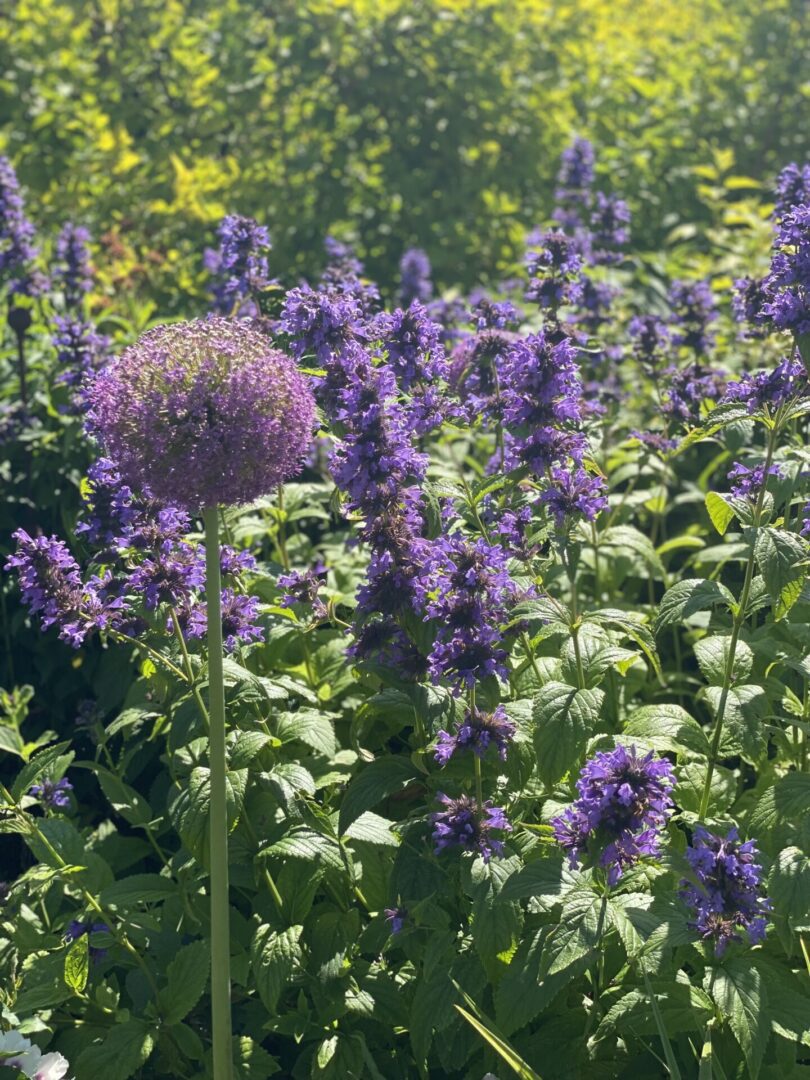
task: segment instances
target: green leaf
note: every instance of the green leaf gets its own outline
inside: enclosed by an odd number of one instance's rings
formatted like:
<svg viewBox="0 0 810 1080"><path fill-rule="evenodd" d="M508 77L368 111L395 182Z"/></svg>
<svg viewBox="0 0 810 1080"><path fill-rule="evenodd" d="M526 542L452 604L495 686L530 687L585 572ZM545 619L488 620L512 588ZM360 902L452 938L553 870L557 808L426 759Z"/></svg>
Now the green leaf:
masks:
<svg viewBox="0 0 810 1080"><path fill-rule="evenodd" d="M730 634L719 634L698 640L693 647L702 673L707 682L711 684L720 685L724 684L731 640ZM739 639L736 643L731 682L738 682L746 679L750 676L753 669L754 658L753 653L746 642Z"/></svg>
<svg viewBox="0 0 810 1080"><path fill-rule="evenodd" d="M572 886L571 880L567 880L562 859L555 857L544 857L531 861L517 873L511 875L504 884L501 895L506 899L538 898L547 902L547 906L554 906Z"/></svg>
<svg viewBox="0 0 810 1080"><path fill-rule="evenodd" d="M564 970L581 959L591 956L601 936L610 925L609 913L603 907L602 899L585 886L578 886L569 891L563 901L559 925L554 927L546 943L541 970L542 977L546 978Z"/></svg>
<svg viewBox="0 0 810 1080"><path fill-rule="evenodd" d="M336 748L333 722L316 711L310 710L303 710L293 713L286 713L279 717L276 733L282 743L298 741L303 743L319 753L331 759L335 756Z"/></svg>
<svg viewBox="0 0 810 1080"><path fill-rule="evenodd" d="M67 985L77 994L81 994L84 990L87 983L89 972L89 935L83 932L71 945L66 953L64 967L64 978Z"/></svg>
<svg viewBox="0 0 810 1080"><path fill-rule="evenodd" d="M233 745L229 750L228 758L229 768L235 770L247 767L266 745L272 741L271 736L262 731L239 731Z"/></svg>
<svg viewBox="0 0 810 1080"><path fill-rule="evenodd" d="M697 612L722 604L730 608L735 602L733 595L728 589L717 581L696 578L683 580L667 590L660 603L655 623L655 633L659 634L666 627L683 621Z"/></svg>
<svg viewBox="0 0 810 1080"><path fill-rule="evenodd" d="M660 662L652 630L643 617L634 612L627 612L620 609L607 608L588 613L583 618L583 623L592 622L611 628L617 629L632 640L642 649L655 673L660 677L661 673Z"/></svg>
<svg viewBox="0 0 810 1080"><path fill-rule="evenodd" d="M293 858L306 860L326 869L343 870L343 864L338 843L306 826L302 826L295 829L278 841L261 850L261 855L281 859Z"/></svg>
<svg viewBox="0 0 810 1080"><path fill-rule="evenodd" d="M206 767L199 766L193 769L170 808L170 816L185 846L194 857L206 867L208 863L210 792L210 770ZM235 827L241 814L248 777L248 769L229 770L226 776L226 803L229 831Z"/></svg>
<svg viewBox="0 0 810 1080"><path fill-rule="evenodd" d="M604 529L599 538L599 547L615 555L620 555L624 552L629 552L639 557L644 565L655 575L662 579L667 576L659 555L649 538L637 529L628 525L618 525Z"/></svg>
<svg viewBox="0 0 810 1080"><path fill-rule="evenodd" d="M720 493L708 492L705 499L706 508L713 525L719 534L724 535L729 525L735 519L735 513L733 508Z"/></svg>
<svg viewBox="0 0 810 1080"><path fill-rule="evenodd" d="M350 824L364 812L373 808L389 795L405 787L419 776L412 763L406 758L391 756L379 757L364 767L350 783L342 799L339 821L339 830L342 835Z"/></svg>
<svg viewBox="0 0 810 1080"><path fill-rule="evenodd" d="M730 957L716 968L708 970L706 976L707 989L730 1026L745 1058L751 1080L757 1080L770 1033L767 998L764 982L760 973L751 963L747 957Z"/></svg>
<svg viewBox="0 0 810 1080"><path fill-rule="evenodd" d="M531 936L523 939L498 984L495 991L496 1017L499 1025L508 1035L530 1022L550 1005L559 992L574 978L586 970L589 963L589 954L584 954L561 971L551 975L543 975L543 960L546 943L552 928L547 926L541 928Z"/></svg>
<svg viewBox="0 0 810 1080"><path fill-rule="evenodd" d="M740 420L749 418L747 406L728 403L712 408L704 423L688 432L673 452L673 456L677 456L693 445L702 441L729 427Z"/></svg>
<svg viewBox="0 0 810 1080"><path fill-rule="evenodd" d="M780 851L770 873L768 885L768 894L774 904L776 916L805 925L810 915L810 859L797 847L791 846Z"/></svg>
<svg viewBox="0 0 810 1080"><path fill-rule="evenodd" d="M110 907L123 909L143 903L163 901L177 892L177 886L172 879L156 874L134 874L108 885L100 892L99 901L103 907Z"/></svg>
<svg viewBox="0 0 810 1080"><path fill-rule="evenodd" d="M680 767L677 771L678 780L673 795L674 800L682 809L692 812L698 812L708 769L707 761L691 761ZM716 766L712 775L709 808L716 816L727 810L736 797L737 781L730 771L720 766Z"/></svg>
<svg viewBox="0 0 810 1080"><path fill-rule="evenodd" d="M372 812L366 811L350 824L342 836L346 839L359 840L378 845L392 846L397 847L400 841L398 835L392 831L395 827L395 823L383 818Z"/></svg>
<svg viewBox="0 0 810 1080"><path fill-rule="evenodd" d="M532 1069L509 1043L494 1030L492 1026L479 1019L459 1005L453 1005L460 1014L484 1039L521 1080L541 1080L540 1075Z"/></svg>
<svg viewBox="0 0 810 1080"><path fill-rule="evenodd" d="M678 754L691 753L707 755L709 748L708 740L703 729L691 715L679 705L671 703L643 706L632 713L626 722L623 733L624 739L642 738L648 746L660 753L669 752Z"/></svg>
<svg viewBox="0 0 810 1080"><path fill-rule="evenodd" d="M168 985L160 994L160 1006L165 1022L170 1025L178 1023L184 1019L201 998L207 986L211 963L209 944L205 941L196 941L182 947L168 966L167 971Z"/></svg>
<svg viewBox="0 0 810 1080"><path fill-rule="evenodd" d="M769 595L773 603L776 620L783 618L800 596L803 584L807 576L807 546L799 537L785 530L768 526L758 529L754 546L755 557Z"/></svg>
<svg viewBox="0 0 810 1080"><path fill-rule="evenodd" d="M292 926L282 931L275 931L268 925L262 925L256 930L251 947L251 965L262 1002L272 1015L276 1012L280 995L303 958L300 942L303 927L299 925Z"/></svg>
<svg viewBox="0 0 810 1080"><path fill-rule="evenodd" d="M233 1039L234 1080L265 1080L279 1073L281 1069L276 1059L271 1055L259 1044L247 1036L238 1036Z"/></svg>
<svg viewBox="0 0 810 1080"><path fill-rule="evenodd" d="M756 762L765 752L767 745L767 735L763 722L768 710L767 696L758 684L744 684L729 688L724 713L724 724L720 746L720 757L740 754L751 762ZM705 689L705 695L716 718L722 695L722 686L710 686Z"/></svg>
<svg viewBox="0 0 810 1080"><path fill-rule="evenodd" d="M96 775L103 793L113 810L132 826L143 826L149 824L154 816L148 802L133 788L108 769L95 762L80 762L76 764L90 770Z"/></svg>
<svg viewBox="0 0 810 1080"><path fill-rule="evenodd" d="M80 1055L76 1063L76 1073L82 1077L102 1077L106 1080L127 1080L146 1063L155 1045L155 1032L146 1022L139 1020L130 1020L107 1029L102 1041L86 1048Z"/></svg>
<svg viewBox="0 0 810 1080"><path fill-rule="evenodd" d="M11 793L15 800L19 801L45 774L51 775L57 772L61 775L74 756L72 752L65 754L71 744L68 740L54 745L35 755L19 772L11 788Z"/></svg>
<svg viewBox="0 0 810 1080"><path fill-rule="evenodd" d="M769 831L781 823L801 820L803 816L810 811L810 773L789 772L777 779L774 784L767 789L761 797L751 816L750 825L754 833Z"/></svg>
<svg viewBox="0 0 810 1080"><path fill-rule="evenodd" d="M637 1035L649 1035L660 1034L653 1007L653 999L665 1026L665 1030L671 1035L701 1031L714 1012L711 998L701 989L684 982L650 980L647 987L637 987L624 994L608 1009L596 1032L596 1039L615 1038L616 1034Z"/></svg>
<svg viewBox="0 0 810 1080"><path fill-rule="evenodd" d="M534 742L538 760L538 771L545 785L553 785L578 764L579 758L596 726L605 694L599 689L579 690L561 682L551 681L543 686L535 697L533 704Z"/></svg>

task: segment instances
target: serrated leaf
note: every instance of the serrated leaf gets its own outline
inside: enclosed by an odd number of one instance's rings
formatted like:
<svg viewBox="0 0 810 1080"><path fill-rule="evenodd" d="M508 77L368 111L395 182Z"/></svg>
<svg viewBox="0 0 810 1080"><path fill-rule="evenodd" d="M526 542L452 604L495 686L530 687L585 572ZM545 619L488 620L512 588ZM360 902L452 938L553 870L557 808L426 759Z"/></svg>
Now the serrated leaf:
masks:
<svg viewBox="0 0 810 1080"><path fill-rule="evenodd" d="M306 826L296 829L278 841L261 850L262 856L283 859L292 858L306 860L324 868L342 870L343 864L338 843Z"/></svg>
<svg viewBox="0 0 810 1080"><path fill-rule="evenodd" d="M529 863L518 872L510 876L503 885L502 894L505 899L546 898L551 904L557 903L572 886L571 880L567 878L562 859L558 857L538 858Z"/></svg>
<svg viewBox="0 0 810 1080"><path fill-rule="evenodd" d="M723 757L740 754L753 763L766 751L767 737L763 722L768 707L767 698L762 688L756 684L743 684L738 686L732 686L728 691L724 712L724 723L719 752ZM705 689L705 695L716 717L723 693L721 686L710 686Z"/></svg>
<svg viewBox="0 0 810 1080"><path fill-rule="evenodd" d="M650 986L667 1033L671 1035L702 1031L713 1012L712 1002L708 995L699 988L678 982L662 982L651 980ZM634 1037L638 1035L653 1035L659 1033L648 991L641 987L630 990L609 1008L596 1031L596 1041L614 1037L618 1033Z"/></svg>
<svg viewBox="0 0 810 1080"><path fill-rule="evenodd" d="M796 923L805 924L810 916L810 861L798 847L791 846L780 851L770 873L768 884L768 894L774 904L776 914L780 917Z"/></svg>
<svg viewBox="0 0 810 1080"><path fill-rule="evenodd" d="M208 863L210 794L210 769L200 766L193 770L170 808L170 816L185 846L205 867ZM226 775L226 804L229 828L233 829L238 822L242 810L248 775L247 769L228 771Z"/></svg>
<svg viewBox="0 0 810 1080"><path fill-rule="evenodd" d="M293 713L286 713L279 717L276 733L282 743L300 741L314 750L330 759L334 757L336 750L334 728L331 720L319 713L312 710L303 710Z"/></svg>
<svg viewBox="0 0 810 1080"><path fill-rule="evenodd" d="M103 907L127 908L141 903L162 901L175 894L178 887L172 879L155 874L135 874L115 882L105 887L99 895L99 901Z"/></svg>
<svg viewBox="0 0 810 1080"><path fill-rule="evenodd" d="M395 823L367 810L350 824L343 836L346 839L352 839L383 846L398 846L400 841L399 837L394 831Z"/></svg>
<svg viewBox="0 0 810 1080"><path fill-rule="evenodd" d="M707 988L722 1014L727 1021L744 1055L751 1080L757 1080L770 1033L767 998L764 982L759 971L745 957L729 957L719 966L707 972Z"/></svg>
<svg viewBox="0 0 810 1080"><path fill-rule="evenodd" d="M758 529L754 546L755 557L774 607L776 620L783 618L800 596L807 573L807 546L801 538L783 529L767 526Z"/></svg>
<svg viewBox="0 0 810 1080"><path fill-rule="evenodd" d="M713 525L720 535L724 535L729 525L735 519L735 513L733 508L720 493L708 492L705 499L706 508Z"/></svg>
<svg viewBox="0 0 810 1080"><path fill-rule="evenodd" d="M780 777L762 795L751 816L751 829L756 833L769 831L782 822L800 821L806 813L810 812L810 773L790 772Z"/></svg>
<svg viewBox="0 0 810 1080"><path fill-rule="evenodd" d="M262 925L256 931L251 946L251 965L256 981L256 986L263 1003L271 1014L275 1014L281 993L289 981L291 976L302 960L303 954L300 943L303 927L299 925L292 926L282 931L275 931L268 925Z"/></svg>
<svg viewBox="0 0 810 1080"><path fill-rule="evenodd" d="M239 731L235 741L229 750L228 757L229 768L235 770L246 768L268 743L272 741L270 736L264 732L258 731Z"/></svg>
<svg viewBox="0 0 810 1080"><path fill-rule="evenodd" d="M532 936L522 941L497 986L495 992L496 1019L506 1034L510 1034L530 1022L551 1003L560 991L574 978L586 970L590 957L585 954L554 975L543 975L542 970L546 942L551 931L551 927L543 927Z"/></svg>
<svg viewBox="0 0 810 1080"><path fill-rule="evenodd" d="M694 650L703 676L709 684L722 685L725 679L731 640L729 634L720 634L698 640L695 644ZM753 669L754 658L753 653L747 643L737 639L732 670L732 682L738 682L746 679L750 676Z"/></svg>
<svg viewBox="0 0 810 1080"><path fill-rule="evenodd" d="M387 796L405 787L419 775L411 762L406 758L390 756L379 758L365 766L351 781L342 799L339 820L339 830L342 835L350 824L364 812L376 806Z"/></svg>
<svg viewBox="0 0 810 1080"><path fill-rule="evenodd" d="M559 925L554 927L546 943L542 963L541 974L544 979L564 970L574 963L592 955L601 936L610 926L610 914L605 905L603 910L603 900L586 887L580 886L571 890L564 898Z"/></svg>
<svg viewBox="0 0 810 1080"><path fill-rule="evenodd" d="M201 998L207 986L211 963L209 944L205 941L196 941L182 947L168 966L167 970L168 986L160 993L160 1005L165 1022L170 1025L178 1023L184 1019Z"/></svg>
<svg viewBox="0 0 810 1080"><path fill-rule="evenodd" d="M102 1041L85 1048L76 1062L76 1073L81 1076L105 1078L103 1080L128 1080L146 1063L152 1052L155 1042L155 1032L146 1022L139 1020L130 1020L111 1027L106 1031Z"/></svg>
<svg viewBox="0 0 810 1080"><path fill-rule="evenodd" d="M565 683L550 681L543 686L533 700L533 738L538 761L538 771L545 784L552 785L578 764L579 758L596 726L605 693L598 689L578 690Z"/></svg>
<svg viewBox="0 0 810 1080"><path fill-rule="evenodd" d="M691 715L682 707L673 703L661 703L663 704L643 706L632 713L625 724L623 735L625 739L640 738L658 752L672 752L682 755L684 751L706 755L709 748L708 740L703 729Z"/></svg>
<svg viewBox="0 0 810 1080"><path fill-rule="evenodd" d="M65 956L64 971L65 982L75 994L81 994L84 990L87 983L89 972L89 935L83 932L70 946Z"/></svg>
<svg viewBox="0 0 810 1080"><path fill-rule="evenodd" d="M670 588L663 596L658 609L655 624L656 635L666 627L685 620L695 613L722 604L730 608L735 602L733 595L728 589L717 581L696 578L683 580Z"/></svg>

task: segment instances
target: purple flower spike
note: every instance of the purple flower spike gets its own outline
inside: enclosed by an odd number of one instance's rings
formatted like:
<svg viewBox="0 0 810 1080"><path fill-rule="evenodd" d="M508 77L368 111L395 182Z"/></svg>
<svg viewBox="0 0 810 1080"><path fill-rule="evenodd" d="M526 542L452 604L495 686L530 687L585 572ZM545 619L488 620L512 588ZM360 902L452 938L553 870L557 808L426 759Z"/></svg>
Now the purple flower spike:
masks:
<svg viewBox="0 0 810 1080"><path fill-rule="evenodd" d="M571 867L576 868L586 861L592 866L595 861L606 870L608 884L614 885L626 870L644 857L653 857L658 854L660 837L672 807L670 792L675 783L670 761L655 758L652 752L639 759L635 747L619 746L614 751L597 753L584 767L577 782L578 798L563 814L552 820L555 837L568 854Z"/></svg>
<svg viewBox="0 0 810 1080"><path fill-rule="evenodd" d="M253 297L269 285L267 254L271 248L270 236L267 229L250 218L237 215L229 215L224 218L218 227L219 250L207 249L204 255L204 264L213 277L214 310L223 315L255 315L257 311Z"/></svg>
<svg viewBox="0 0 810 1080"><path fill-rule="evenodd" d="M722 956L731 941L743 941L740 931L745 931L749 942L753 944L764 940L770 903L761 893L762 868L757 859L757 849L752 841L740 842L736 828L732 828L726 836L716 835L698 825L685 855L697 879L697 884L687 880L681 881L681 897L694 913L690 925L705 940L714 942L716 956Z"/></svg>
<svg viewBox="0 0 810 1080"><path fill-rule="evenodd" d="M30 788L29 795L38 798L43 807L53 810L64 810L70 807L69 792L73 790L73 786L65 777L57 781L45 779Z"/></svg>
<svg viewBox="0 0 810 1080"><path fill-rule="evenodd" d="M486 863L494 856L502 857L503 853L503 842L493 836L492 832L510 832L512 828L503 810L492 805L491 801L486 801L481 808L475 799L465 794L455 799L439 792L436 799L446 808L431 815L436 855L451 847L460 847L465 850L479 853Z"/></svg>
<svg viewBox="0 0 810 1080"><path fill-rule="evenodd" d="M508 748L515 734L516 726L507 716L504 706L499 704L490 714L476 708L468 709L454 736L443 730L439 730L435 758L440 765L446 765L455 754L470 749L478 758L483 758L491 745L495 747L501 760L506 760Z"/></svg>

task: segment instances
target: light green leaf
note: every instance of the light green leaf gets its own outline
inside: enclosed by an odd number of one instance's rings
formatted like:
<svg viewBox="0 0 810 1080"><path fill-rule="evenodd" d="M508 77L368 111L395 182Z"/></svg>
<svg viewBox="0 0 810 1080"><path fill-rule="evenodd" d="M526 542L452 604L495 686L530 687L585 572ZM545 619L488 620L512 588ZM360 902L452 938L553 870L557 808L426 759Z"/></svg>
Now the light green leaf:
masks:
<svg viewBox="0 0 810 1080"><path fill-rule="evenodd" d="M87 983L89 972L89 937L87 933L82 933L69 947L65 957L64 972L64 978L67 985L77 994L81 994L84 990Z"/></svg>
<svg viewBox="0 0 810 1080"><path fill-rule="evenodd" d="M251 965L256 981L256 986L263 1003L272 1015L276 1012L280 995L303 958L303 953L299 941L304 928L299 925L292 926L282 931L275 931L268 925L262 925L256 930L251 947Z"/></svg>
<svg viewBox="0 0 810 1080"><path fill-rule="evenodd" d="M605 693L598 689L579 690L564 683L551 681L543 686L534 698L533 708L534 742L538 760L538 771L545 784L552 785L578 764L579 758L596 726Z"/></svg>
<svg viewBox="0 0 810 1080"><path fill-rule="evenodd" d="M211 964L209 947L207 941L196 941L182 947L168 966L167 970L168 986L160 993L160 1006L165 1022L170 1025L178 1023L188 1015L203 995L207 986Z"/></svg>
<svg viewBox="0 0 810 1080"><path fill-rule="evenodd" d="M732 593L720 583L712 580L695 578L682 580L667 590L660 603L655 623L655 631L658 635L661 630L668 626L684 621L697 612L722 604L730 608L735 602Z"/></svg>
<svg viewBox="0 0 810 1080"><path fill-rule="evenodd" d="M765 985L761 975L747 957L729 957L720 965L706 973L706 987L724 1017L728 1022L745 1058L751 1080L757 1080L770 1033L770 1026Z"/></svg>
<svg viewBox="0 0 810 1080"><path fill-rule="evenodd" d="M151 1055L155 1042L155 1032L144 1020L130 1020L107 1029L101 1041L88 1047L80 1054L76 1064L77 1076L102 1077L106 1080L127 1080L143 1066Z"/></svg>

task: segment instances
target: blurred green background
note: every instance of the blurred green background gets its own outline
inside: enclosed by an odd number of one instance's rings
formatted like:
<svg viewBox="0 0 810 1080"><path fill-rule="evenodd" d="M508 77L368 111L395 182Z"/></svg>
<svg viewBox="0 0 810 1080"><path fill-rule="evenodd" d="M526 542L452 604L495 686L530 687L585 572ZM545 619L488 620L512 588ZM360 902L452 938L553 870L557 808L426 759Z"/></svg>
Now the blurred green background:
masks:
<svg viewBox="0 0 810 1080"><path fill-rule="evenodd" d="M315 271L323 260L323 238L329 232L354 240L371 276L390 287L403 249L414 244L429 250L438 283L468 285L507 274L520 252L523 233L550 211L559 152L575 132L596 142L602 184L627 196L635 213L635 247L653 251L679 224L698 222L710 212L700 194L701 163L748 191L786 162L810 155L810 6L806 0L561 0L85 0L13 0L0 14L0 150L10 155L28 189L29 213L47 233L69 218L91 226L100 245L98 261L109 291L132 290L171 311L204 290L199 257L224 212L245 212L269 226L275 247L274 271L285 277Z"/></svg>

